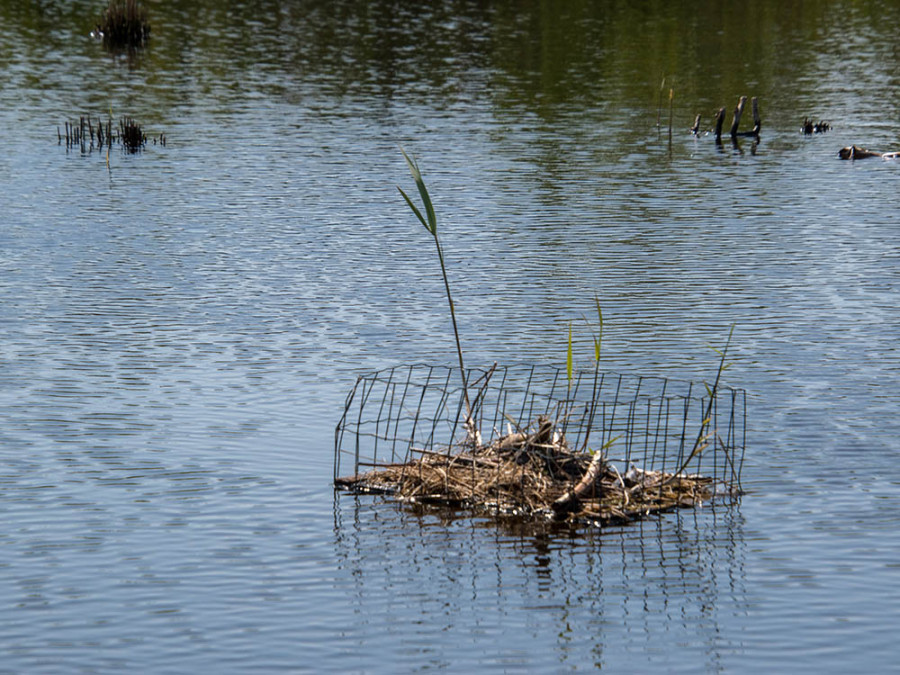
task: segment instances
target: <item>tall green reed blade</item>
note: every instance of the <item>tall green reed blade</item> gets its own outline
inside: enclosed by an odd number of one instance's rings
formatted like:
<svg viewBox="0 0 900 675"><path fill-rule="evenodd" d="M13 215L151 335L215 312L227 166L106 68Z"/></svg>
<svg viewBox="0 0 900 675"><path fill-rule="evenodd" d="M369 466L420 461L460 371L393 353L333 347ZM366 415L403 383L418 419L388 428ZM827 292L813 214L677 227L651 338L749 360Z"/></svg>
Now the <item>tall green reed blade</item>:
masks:
<svg viewBox="0 0 900 675"><path fill-rule="evenodd" d="M437 237L437 227L436 214L434 208L417 163L414 159L410 158L401 146L400 150L405 159L416 184L424 206L427 216L427 220L402 189L398 187L399 191L422 224L436 239Z"/></svg>
<svg viewBox="0 0 900 675"><path fill-rule="evenodd" d="M451 315L451 320L455 338L467 417L466 422L467 431L471 434L475 433L471 404L468 393L466 373L455 313L455 308L451 293L442 249L437 231L437 223L435 210L417 163L401 147L400 149L418 189L424 208L425 216L404 191L398 185L398 190L410 208L424 227L434 238Z"/></svg>

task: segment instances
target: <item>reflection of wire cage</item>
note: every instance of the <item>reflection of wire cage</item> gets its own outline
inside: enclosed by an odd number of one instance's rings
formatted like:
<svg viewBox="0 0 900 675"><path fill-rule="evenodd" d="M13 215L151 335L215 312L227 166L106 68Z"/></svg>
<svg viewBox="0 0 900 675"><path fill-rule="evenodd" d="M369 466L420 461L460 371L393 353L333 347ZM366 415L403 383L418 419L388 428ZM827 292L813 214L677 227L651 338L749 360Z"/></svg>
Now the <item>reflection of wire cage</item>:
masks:
<svg viewBox="0 0 900 675"><path fill-rule="evenodd" d="M356 631L376 629L369 641L380 640L379 649L417 649L435 662L462 665L457 641L433 639L436 630L486 622L487 615L504 617L490 633L497 637L487 649L491 658L515 671L522 670L523 652L535 670L659 670L661 650L676 645L678 661L702 672L726 671L746 646L734 625L742 625L758 592L753 588L747 561L752 540L739 504L726 508L675 511L664 519L642 520L626 528L613 527L605 530L558 528L554 523L541 520L474 518L456 511L345 496L334 501L334 564L348 588L347 602L353 603ZM408 606L430 612L429 630L399 631L390 623L398 608ZM346 672L371 670L371 654L363 650L344 650L334 663ZM530 618L541 625L525 641L513 639ZM481 661L475 660L469 670L477 670Z"/></svg>
<svg viewBox="0 0 900 675"><path fill-rule="evenodd" d="M532 365L468 369L467 378L475 428L486 445L509 431L527 428L542 415L556 421L556 428L574 450L604 449L611 463L621 465L623 474L633 463L646 471L701 473L710 478L727 494L738 494L746 439L746 392L719 385L713 392L708 386L663 378L585 371L575 373L570 381L565 370L556 367ZM448 452L465 438L465 401L458 370L447 367L414 365L393 367L359 376L346 401L345 409L335 432L334 477L363 473L382 467L406 463L423 453Z"/></svg>

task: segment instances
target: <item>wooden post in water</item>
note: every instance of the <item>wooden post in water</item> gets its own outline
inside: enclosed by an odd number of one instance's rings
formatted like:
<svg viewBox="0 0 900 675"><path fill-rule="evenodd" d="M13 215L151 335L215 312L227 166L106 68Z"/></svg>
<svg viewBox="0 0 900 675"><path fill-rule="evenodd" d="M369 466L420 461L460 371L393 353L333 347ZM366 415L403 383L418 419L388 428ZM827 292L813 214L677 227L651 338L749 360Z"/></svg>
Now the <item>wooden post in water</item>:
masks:
<svg viewBox="0 0 900 675"><path fill-rule="evenodd" d="M751 133L757 137L759 136L761 127L761 121L759 112L758 101L757 97L752 97L751 102L752 111L754 122L754 126Z"/></svg>
<svg viewBox="0 0 900 675"><path fill-rule="evenodd" d="M715 132L715 138L717 143L721 143L721 139L722 129L726 113L726 109L723 107L718 110L716 117Z"/></svg>
<svg viewBox="0 0 900 675"><path fill-rule="evenodd" d="M691 128L691 132L694 136L699 135L699 131L701 118L701 114L698 113L695 118L694 124Z"/></svg>
<svg viewBox="0 0 900 675"><path fill-rule="evenodd" d="M730 133L733 139L737 136L738 129L743 111L747 100L747 96L741 96L737 105L735 108L734 113L733 120Z"/></svg>

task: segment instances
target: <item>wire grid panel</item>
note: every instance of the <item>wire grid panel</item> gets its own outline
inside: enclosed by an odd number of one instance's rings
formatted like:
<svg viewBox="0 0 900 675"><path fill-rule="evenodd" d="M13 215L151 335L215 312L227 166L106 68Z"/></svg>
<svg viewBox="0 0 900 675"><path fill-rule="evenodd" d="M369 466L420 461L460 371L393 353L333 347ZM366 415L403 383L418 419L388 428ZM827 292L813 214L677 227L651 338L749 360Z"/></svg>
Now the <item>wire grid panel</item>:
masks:
<svg viewBox="0 0 900 675"><path fill-rule="evenodd" d="M624 472L633 464L646 471L702 473L733 488L739 488L746 438L746 393L742 390L718 386L713 399L706 385L657 377L588 371L575 372L570 380L564 368L530 365L468 369L466 379L475 425L485 445L510 431L533 429L540 415L552 419L572 450L601 450ZM466 402L458 369L442 366L410 365L398 366L361 375L346 399L345 409L335 432L334 475L359 474L381 466L409 462L414 451L448 452L465 437Z"/></svg>

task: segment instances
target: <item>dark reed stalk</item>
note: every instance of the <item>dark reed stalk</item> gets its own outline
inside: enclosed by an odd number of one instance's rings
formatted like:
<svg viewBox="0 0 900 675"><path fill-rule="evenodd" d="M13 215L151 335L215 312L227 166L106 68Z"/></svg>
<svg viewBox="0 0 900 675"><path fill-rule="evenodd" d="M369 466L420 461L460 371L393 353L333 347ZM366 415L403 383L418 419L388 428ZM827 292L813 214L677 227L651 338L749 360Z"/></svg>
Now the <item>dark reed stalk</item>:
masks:
<svg viewBox="0 0 900 675"><path fill-rule="evenodd" d="M661 118L663 103L663 99L667 77L668 76L664 76L661 82L658 94L657 121L656 126L657 124L658 133L661 133Z"/></svg>
<svg viewBox="0 0 900 675"><path fill-rule="evenodd" d="M674 88L670 88L669 93L669 110L668 133L668 143L670 152L672 148L672 132L673 120L674 98Z"/></svg>

